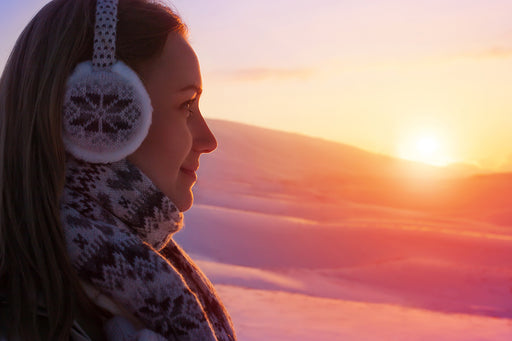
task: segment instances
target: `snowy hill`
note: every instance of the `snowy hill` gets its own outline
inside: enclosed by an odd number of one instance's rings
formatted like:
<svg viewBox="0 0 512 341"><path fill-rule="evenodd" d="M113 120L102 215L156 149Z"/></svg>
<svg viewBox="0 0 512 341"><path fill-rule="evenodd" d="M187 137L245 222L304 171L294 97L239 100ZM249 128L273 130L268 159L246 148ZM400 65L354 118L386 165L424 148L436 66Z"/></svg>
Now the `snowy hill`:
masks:
<svg viewBox="0 0 512 341"><path fill-rule="evenodd" d="M288 195L309 201L313 200L336 204L349 202L383 208L414 211L431 216L470 219L512 226L512 207L508 200L512 195L512 174L476 174L477 169L460 167L436 167L372 153L353 147L329 141L226 121L212 120L208 121L219 142L219 150L202 158L198 188L219 189L223 193L241 193L247 190L250 195L261 194L265 197L272 195Z"/></svg>
<svg viewBox="0 0 512 341"><path fill-rule="evenodd" d="M512 336L512 233L508 217L507 193L512 192L512 178L509 174L481 175L464 174L374 154L355 148L317 139L213 119L209 122L219 141L219 149L214 154L202 156L195 205L186 215L186 228L175 237L193 256L218 287L231 313L242 341L259 340L472 340L509 340Z"/></svg>

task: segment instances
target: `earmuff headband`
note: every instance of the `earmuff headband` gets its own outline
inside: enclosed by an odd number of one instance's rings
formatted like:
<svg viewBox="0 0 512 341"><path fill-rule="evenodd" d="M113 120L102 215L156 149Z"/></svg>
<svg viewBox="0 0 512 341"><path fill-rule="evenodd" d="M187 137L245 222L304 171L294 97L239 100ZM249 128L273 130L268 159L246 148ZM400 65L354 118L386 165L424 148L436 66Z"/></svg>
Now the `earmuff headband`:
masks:
<svg viewBox="0 0 512 341"><path fill-rule="evenodd" d="M97 0L96 15L94 42L94 51L92 60L93 70L95 71L111 67L116 61L115 55L116 41L117 14L118 6L118 0Z"/></svg>

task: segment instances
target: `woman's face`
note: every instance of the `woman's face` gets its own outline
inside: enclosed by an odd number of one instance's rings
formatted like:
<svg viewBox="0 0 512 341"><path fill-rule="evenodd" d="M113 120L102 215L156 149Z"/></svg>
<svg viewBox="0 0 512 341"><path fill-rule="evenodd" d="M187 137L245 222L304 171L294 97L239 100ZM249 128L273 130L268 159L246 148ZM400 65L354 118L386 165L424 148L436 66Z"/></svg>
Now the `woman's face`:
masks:
<svg viewBox="0 0 512 341"><path fill-rule="evenodd" d="M213 151L216 147L217 143L200 112L198 103L202 90L202 82L198 60L193 50L185 39L180 35L171 33L167 40L162 54L155 59L140 66L139 74L150 96L153 108L152 122L148 135L141 145L128 159L146 174L162 192L172 200L181 212L190 208L193 202L193 195L191 190L196 180L196 171L199 166L199 158L201 154Z"/></svg>

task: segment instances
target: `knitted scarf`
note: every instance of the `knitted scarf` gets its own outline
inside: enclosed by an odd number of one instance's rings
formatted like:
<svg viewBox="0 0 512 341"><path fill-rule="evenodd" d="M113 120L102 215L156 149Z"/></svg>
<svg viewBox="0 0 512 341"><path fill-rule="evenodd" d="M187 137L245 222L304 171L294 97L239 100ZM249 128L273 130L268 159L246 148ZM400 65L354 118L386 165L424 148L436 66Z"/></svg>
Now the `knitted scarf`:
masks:
<svg viewBox="0 0 512 341"><path fill-rule="evenodd" d="M66 171L66 183L61 204L61 212L66 241L71 260L81 279L94 287L120 305L148 328L170 340L185 340L220 341L237 340L231 320L210 282L183 250L172 239L172 235L182 227L183 216L169 198L156 188L149 178L125 159L111 164L93 164L80 161L69 156Z"/></svg>

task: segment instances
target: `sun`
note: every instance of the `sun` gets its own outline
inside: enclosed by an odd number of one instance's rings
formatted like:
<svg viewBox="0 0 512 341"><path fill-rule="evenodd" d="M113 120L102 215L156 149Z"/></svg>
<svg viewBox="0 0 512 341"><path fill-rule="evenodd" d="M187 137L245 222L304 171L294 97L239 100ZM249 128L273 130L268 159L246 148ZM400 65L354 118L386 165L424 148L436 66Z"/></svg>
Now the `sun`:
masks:
<svg viewBox="0 0 512 341"><path fill-rule="evenodd" d="M398 156L405 159L438 166L445 166L450 163L451 159L447 153L446 147L441 140L436 134L431 133L429 134L425 134L409 137L400 143L398 150Z"/></svg>
<svg viewBox="0 0 512 341"><path fill-rule="evenodd" d="M431 136L426 136L418 139L416 143L416 149L418 152L420 157L425 158L429 158L435 156L435 154L439 152L439 141L435 138Z"/></svg>

